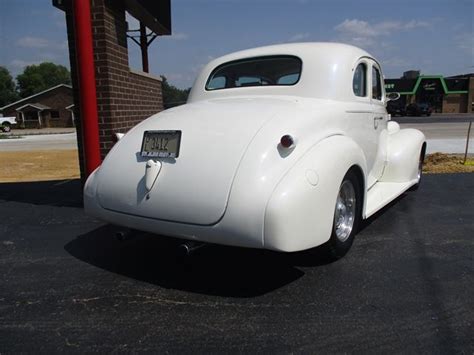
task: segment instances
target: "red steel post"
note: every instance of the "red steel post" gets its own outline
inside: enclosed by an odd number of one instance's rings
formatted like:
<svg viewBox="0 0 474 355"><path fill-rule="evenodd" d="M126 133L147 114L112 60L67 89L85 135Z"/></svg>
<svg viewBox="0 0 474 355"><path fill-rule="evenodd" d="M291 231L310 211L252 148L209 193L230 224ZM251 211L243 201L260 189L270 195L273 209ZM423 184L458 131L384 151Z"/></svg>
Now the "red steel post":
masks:
<svg viewBox="0 0 474 355"><path fill-rule="evenodd" d="M101 164L99 136L98 114L97 110L96 89L95 73L91 19L90 0L73 0L74 25L75 29L76 45L76 54L78 73L82 134L87 177Z"/></svg>

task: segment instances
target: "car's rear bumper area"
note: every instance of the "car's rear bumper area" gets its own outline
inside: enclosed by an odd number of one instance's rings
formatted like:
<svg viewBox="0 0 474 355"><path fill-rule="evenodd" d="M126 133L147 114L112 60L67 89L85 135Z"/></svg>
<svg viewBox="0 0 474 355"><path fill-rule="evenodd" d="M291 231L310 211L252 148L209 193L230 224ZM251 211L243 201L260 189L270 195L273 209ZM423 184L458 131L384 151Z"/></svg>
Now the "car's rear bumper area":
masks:
<svg viewBox="0 0 474 355"><path fill-rule="evenodd" d="M209 243L250 248L263 248L263 239L262 234L255 233L255 236L245 232L239 225L245 225L245 221L241 220L238 224L226 221L225 217L215 224L206 226L200 225L181 223L156 219L105 209L100 205L96 196L97 182L97 175L98 169L88 179L84 188L84 209L87 214L95 217L112 224L155 234Z"/></svg>

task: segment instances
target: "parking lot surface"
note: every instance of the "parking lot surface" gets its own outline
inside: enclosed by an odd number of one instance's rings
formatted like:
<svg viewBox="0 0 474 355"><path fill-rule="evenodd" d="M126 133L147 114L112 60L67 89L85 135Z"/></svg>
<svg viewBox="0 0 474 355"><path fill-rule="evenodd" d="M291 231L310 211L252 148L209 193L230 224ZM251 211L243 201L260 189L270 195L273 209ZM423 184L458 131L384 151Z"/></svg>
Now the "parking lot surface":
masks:
<svg viewBox="0 0 474 355"><path fill-rule="evenodd" d="M348 255L337 262L327 263L317 253L280 254L253 250L213 246L201 250L191 258L183 260L175 256L175 241L141 233L136 239L120 242L114 239L114 228L84 215L80 205L80 183L76 181L0 184L0 352L125 352L148 351L179 353L262 352L332 353L336 352L391 353L474 353L474 314L474 174L426 175L419 191L407 193L365 223Z"/></svg>

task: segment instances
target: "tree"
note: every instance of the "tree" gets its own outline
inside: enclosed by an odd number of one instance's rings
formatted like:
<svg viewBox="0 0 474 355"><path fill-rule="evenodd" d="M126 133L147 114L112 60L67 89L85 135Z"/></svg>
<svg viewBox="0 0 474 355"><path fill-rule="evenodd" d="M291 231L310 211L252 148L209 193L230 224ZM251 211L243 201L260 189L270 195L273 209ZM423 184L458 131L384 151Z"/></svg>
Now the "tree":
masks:
<svg viewBox="0 0 474 355"><path fill-rule="evenodd" d="M0 66L0 107L2 107L17 100L18 99L18 95L15 89L15 85L13 79L8 70L4 67Z"/></svg>
<svg viewBox="0 0 474 355"><path fill-rule="evenodd" d="M38 65L31 65L26 67L23 73L17 76L18 90L21 97L26 97L45 90L51 87L61 84L71 84L70 72L66 67L48 62L44 62Z"/></svg>
<svg viewBox="0 0 474 355"><path fill-rule="evenodd" d="M161 76L162 78L162 88L164 108L166 109L172 107L180 105L185 103L190 92L190 88L186 89L179 89L174 86L170 84L165 76Z"/></svg>

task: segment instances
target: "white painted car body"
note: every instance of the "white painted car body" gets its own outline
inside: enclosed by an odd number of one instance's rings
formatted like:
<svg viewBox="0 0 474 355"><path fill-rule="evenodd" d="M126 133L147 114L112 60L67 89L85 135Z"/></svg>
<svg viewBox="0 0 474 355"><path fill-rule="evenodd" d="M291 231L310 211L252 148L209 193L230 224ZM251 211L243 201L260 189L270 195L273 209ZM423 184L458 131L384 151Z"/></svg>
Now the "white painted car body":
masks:
<svg viewBox="0 0 474 355"><path fill-rule="evenodd" d="M237 52L214 60L205 67L196 79L186 105L164 111L149 118L130 130L112 149L101 166L88 178L84 191L84 205L87 213L114 224L158 234L211 243L292 252L315 247L329 240L333 225L335 203L343 177L352 168L357 170L364 193L361 218L367 218L418 182L418 161L426 140L423 134L415 129L400 129L396 122L391 122L385 107L387 101L384 91L380 100L372 99L370 84L365 97L355 96L352 85L355 67L362 62L367 65L367 82L372 83L370 67L381 69L377 61L368 53L356 47L333 43L302 43L270 46ZM206 90L207 80L215 68L225 63L241 59L276 55L290 55L302 59L302 72L298 82L291 86L267 86L231 88L223 90ZM181 130L182 134L179 158L151 159L139 156L144 133L150 130ZM280 138L289 133L296 142L289 150L280 146ZM146 171L153 171L156 179L147 180Z"/></svg>

